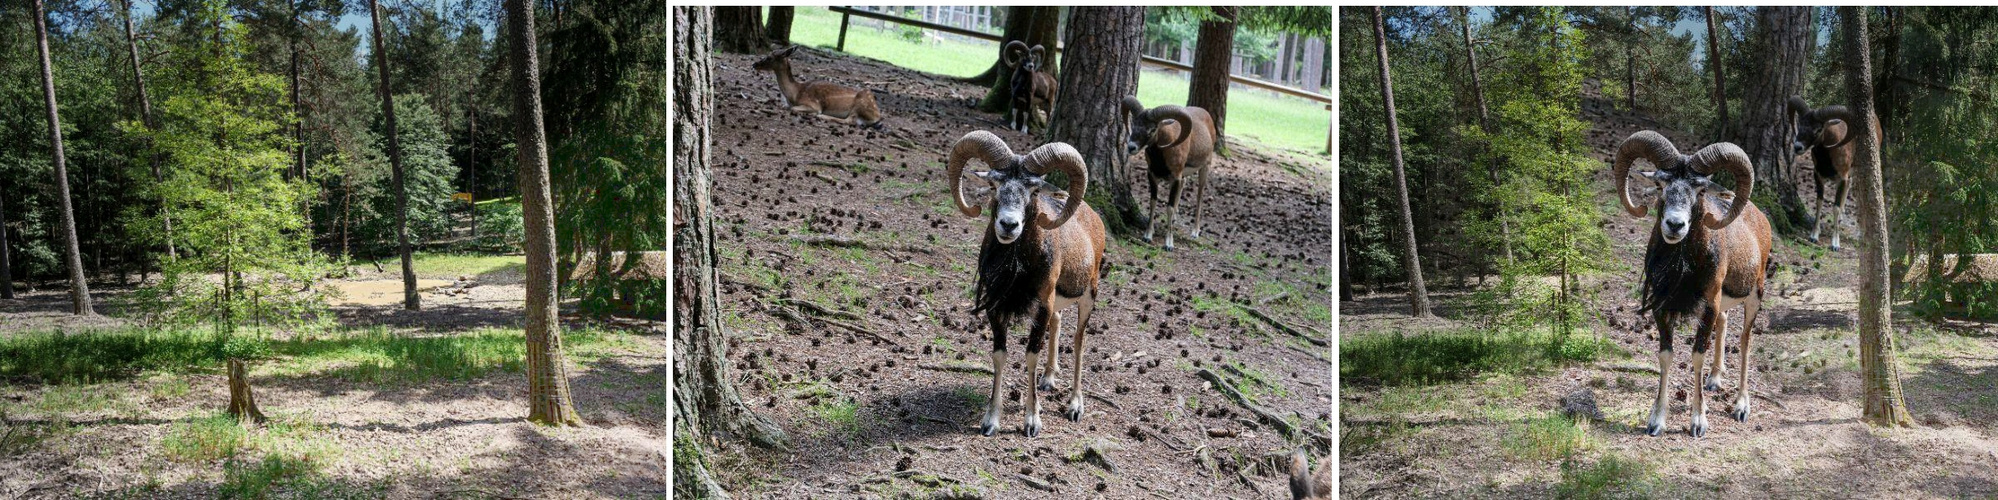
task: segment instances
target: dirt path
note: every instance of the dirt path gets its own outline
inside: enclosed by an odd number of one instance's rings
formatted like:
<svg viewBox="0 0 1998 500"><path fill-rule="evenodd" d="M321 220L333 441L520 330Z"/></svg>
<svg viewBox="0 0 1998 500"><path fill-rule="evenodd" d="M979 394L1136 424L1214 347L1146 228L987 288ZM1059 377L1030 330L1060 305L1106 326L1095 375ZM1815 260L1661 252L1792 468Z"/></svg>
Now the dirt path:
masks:
<svg viewBox="0 0 1998 500"><path fill-rule="evenodd" d="M1998 355L1998 327L1972 324L1931 325L1902 319L1897 325L1904 389L1920 427L1878 430L1860 422L1855 308L1857 227L1847 224L1844 249L1834 253L1803 240L1779 240L1773 258L1779 263L1756 333L1749 388L1756 397L1752 418L1740 424L1727 416L1735 397L1732 380L1708 401L1709 435L1696 441L1684 433L1690 414L1690 326L1685 327L1672 382L1674 395L1667 435L1655 438L1642 434L1655 386L1656 329L1636 312L1641 258L1652 220L1605 215L1617 262L1630 262L1591 282L1602 323L1596 332L1634 356L1541 373L1481 376L1465 382L1415 388L1347 385L1342 391L1347 448L1342 455L1342 494L1363 497L1476 497L1547 496L1562 488L1603 480L1599 472L1635 496L1702 497L1777 496L1949 498L1998 494ZM1569 466L1547 457L1521 457L1507 441L1533 429L1533 419L1559 412L1563 396L1589 389L1606 419L1591 427ZM1464 325L1453 319L1419 320L1406 319L1400 295L1382 293L1341 304L1342 337L1463 329ZM1615 142L1638 130L1660 128L1645 116L1612 111L1602 104L1584 107L1584 119L1596 124L1587 137L1605 166ZM1739 366L1740 311L1731 314L1727 366ZM1594 181L1605 208L1614 204L1606 167ZM1634 462L1646 472L1617 476L1603 465ZM1685 152L1706 144L1664 129ZM1800 165L1802 197L1812 197L1807 165Z"/></svg>
<svg viewBox="0 0 1998 500"><path fill-rule="evenodd" d="M718 54L715 174L726 321L745 398L793 434L795 454L754 450L725 453L718 468L727 483L753 497L811 498L832 495L927 495L958 483L1001 498L1074 498L1085 493L1113 498L1210 496L1272 498L1288 490L1268 460L1300 446L1206 387L1196 371L1228 365L1268 383L1238 382L1268 409L1313 432L1328 433L1332 390L1328 350L1277 331L1229 304L1247 303L1291 325L1322 333L1329 324L1330 161L1244 143L1216 172L1202 241L1181 240L1179 251L1167 254L1141 242L1115 241L1108 252L1111 268L1088 335L1083 382L1089 414L1078 424L1061 418L1067 388L1043 396L1043 434L1035 440L1019 435L1025 379L1018 353L1005 381L1013 398L1000 435L988 438L976 433L991 376L950 371L988 365L989 342L983 321L968 312L980 223L955 214L946 198L941 152L969 130L992 130L1022 152L1037 143L1004 128L998 115L971 111L983 88L806 48L792 60L801 77L875 88L886 115L887 132L869 132L784 112L771 75L750 70L754 56ZM790 314L815 315L805 303L854 315L838 320L873 332L861 334L815 320L793 321ZM799 244L801 235L832 235L899 249L869 250ZM1108 452L1110 468L1078 459L1091 444Z"/></svg>

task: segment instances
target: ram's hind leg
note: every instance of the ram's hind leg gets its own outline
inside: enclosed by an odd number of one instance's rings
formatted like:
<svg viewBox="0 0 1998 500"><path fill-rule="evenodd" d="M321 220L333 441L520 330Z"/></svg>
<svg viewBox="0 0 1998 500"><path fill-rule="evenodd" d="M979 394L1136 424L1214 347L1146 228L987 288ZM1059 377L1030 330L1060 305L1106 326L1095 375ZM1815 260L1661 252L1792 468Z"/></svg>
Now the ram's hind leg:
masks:
<svg viewBox="0 0 1998 500"><path fill-rule="evenodd" d="M1148 182L1150 193L1146 214L1149 218L1148 224L1144 236L1144 241L1150 243L1154 241L1154 235L1157 227L1160 222L1156 208L1158 201L1158 186L1160 182L1157 178L1148 176Z"/></svg>
<svg viewBox="0 0 1998 500"><path fill-rule="evenodd" d="M1078 320L1076 324L1076 330L1072 335L1072 351L1075 357L1072 361L1072 372L1070 396L1070 401L1065 416L1072 421L1079 421L1084 413L1084 397L1080 384L1081 361L1084 354L1086 330L1097 293L1093 290L1078 303Z"/></svg>
<svg viewBox="0 0 1998 500"><path fill-rule="evenodd" d="M1058 356L1060 335L1061 314L1057 311L1053 313L1053 323L1055 327L1049 330L1045 355L1046 366L1039 374L1039 389L1043 391L1053 391L1060 380L1055 377L1059 370Z"/></svg>
<svg viewBox="0 0 1998 500"><path fill-rule="evenodd" d="M1719 316L1719 326L1714 329L1711 353L1711 364L1704 373L1705 391L1718 392L1725 384L1724 376L1725 370L1725 347L1726 318L1724 312L1717 311L1715 314Z"/></svg>
<svg viewBox="0 0 1998 500"><path fill-rule="evenodd" d="M1005 369L1007 365L1007 342L1006 337L1007 321L995 312L988 316L993 338L993 349L991 355L993 375L988 401L988 408L981 426L981 433L986 436L993 436L999 427L1005 401L1002 397L1002 392Z"/></svg>
<svg viewBox="0 0 1998 500"><path fill-rule="evenodd" d="M1824 187L1825 183L1823 177L1814 175L1813 178L1815 183L1817 195L1815 201L1813 227L1810 236L1811 242L1816 243L1820 241L1820 238L1827 214L1824 209L1826 197L1826 193Z"/></svg>
<svg viewBox="0 0 1998 500"><path fill-rule="evenodd" d="M1849 179L1843 179L1838 181L1837 197L1835 200L1835 206L1832 219L1831 238L1832 240L1830 248L1834 252L1840 250L1840 236L1841 230L1839 222L1842 217L1846 200L1847 188L1849 184Z"/></svg>
<svg viewBox="0 0 1998 500"><path fill-rule="evenodd" d="M1177 209L1179 204L1184 183L1183 177L1173 179L1169 197L1168 220L1166 227L1164 249L1168 251L1175 250L1174 235L1177 225Z"/></svg>
<svg viewBox="0 0 1998 500"><path fill-rule="evenodd" d="M1660 313L1656 318L1659 331L1659 349L1657 354L1659 377L1654 407L1647 423L1647 433L1652 436L1660 436L1664 430L1668 414L1668 393L1673 357L1673 323L1667 314Z"/></svg>
<svg viewBox="0 0 1998 500"><path fill-rule="evenodd" d="M1702 317L1702 322L1694 340L1694 352L1692 358L1692 370L1695 375L1703 373L1705 356L1713 341L1713 334L1716 330L1725 331L1725 321L1718 304L1718 300L1708 300L1709 305ZM1697 439L1705 436L1708 425L1705 413L1706 405L1705 384L1695 384L1691 404L1692 419L1689 428L1689 434Z"/></svg>
<svg viewBox="0 0 1998 500"><path fill-rule="evenodd" d="M1750 412L1752 398L1747 383L1747 374L1751 352L1751 339L1762 299L1759 289L1756 294L1747 300L1744 309L1744 328L1740 336L1740 345L1739 349L1742 358L1739 368L1737 384L1737 398L1732 415L1737 421L1745 422Z"/></svg>

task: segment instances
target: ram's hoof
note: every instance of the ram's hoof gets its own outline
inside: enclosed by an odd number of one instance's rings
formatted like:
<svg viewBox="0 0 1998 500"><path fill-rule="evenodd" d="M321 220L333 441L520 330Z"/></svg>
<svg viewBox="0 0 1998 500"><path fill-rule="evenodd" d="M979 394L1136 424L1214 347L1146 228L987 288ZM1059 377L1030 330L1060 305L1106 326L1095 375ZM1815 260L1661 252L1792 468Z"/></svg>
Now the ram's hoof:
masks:
<svg viewBox="0 0 1998 500"><path fill-rule="evenodd" d="M1037 437L1040 432L1040 423L1038 417L1030 417L1023 426L1022 432L1025 437L1032 438Z"/></svg>
<svg viewBox="0 0 1998 500"><path fill-rule="evenodd" d="M1650 436L1654 437L1661 436L1664 431L1664 425L1657 423L1647 424L1646 433Z"/></svg>
<svg viewBox="0 0 1998 500"><path fill-rule="evenodd" d="M1749 405L1744 401L1741 403L1737 404L1731 414L1732 417L1739 422L1745 422L1751 411L1750 405Z"/></svg>
<svg viewBox="0 0 1998 500"><path fill-rule="evenodd" d="M1037 388L1041 391L1051 392L1055 390L1057 381L1054 377L1050 376L1041 377Z"/></svg>
<svg viewBox="0 0 1998 500"><path fill-rule="evenodd" d="M1695 438L1703 438L1706 434L1708 426L1703 414L1694 418L1689 426L1689 434Z"/></svg>
<svg viewBox="0 0 1998 500"><path fill-rule="evenodd" d="M981 426L981 434L988 437L995 435L998 429L998 425L988 423Z"/></svg>
<svg viewBox="0 0 1998 500"><path fill-rule="evenodd" d="M1722 390L1722 385L1724 381L1718 377L1712 377L1708 377L1704 386L1704 390L1710 392L1717 392Z"/></svg>
<svg viewBox="0 0 1998 500"><path fill-rule="evenodd" d="M1084 411L1084 405L1079 398L1072 401L1063 415L1072 422L1079 422L1083 415Z"/></svg>

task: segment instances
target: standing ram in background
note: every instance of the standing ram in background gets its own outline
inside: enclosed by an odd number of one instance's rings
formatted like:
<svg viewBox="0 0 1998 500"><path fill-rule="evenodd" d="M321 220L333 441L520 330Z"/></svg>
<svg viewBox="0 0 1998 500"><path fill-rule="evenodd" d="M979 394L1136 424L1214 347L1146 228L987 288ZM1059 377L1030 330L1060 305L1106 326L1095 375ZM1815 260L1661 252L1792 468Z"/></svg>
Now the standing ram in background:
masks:
<svg viewBox="0 0 1998 500"><path fill-rule="evenodd" d="M754 63L753 68L760 71L771 71L775 73L780 91L791 111L801 114L811 114L835 121L847 122L864 127L878 129L882 128L882 117L872 91L823 82L800 83L794 78L788 59L799 47L794 45L777 51Z"/></svg>
<svg viewBox="0 0 1998 500"><path fill-rule="evenodd" d="M1013 71L1010 77L1010 92L1011 96L1008 114L1008 126L1023 133L1030 132L1030 125L1044 127L1052 117L1052 106L1056 98L1059 84L1056 78L1045 70L1045 46L1035 45L1031 49L1022 41L1014 40L1007 43L1003 62Z"/></svg>
<svg viewBox="0 0 1998 500"><path fill-rule="evenodd" d="M1126 147L1126 155L1144 152L1147 163L1151 196L1147 214L1152 218L1143 239L1150 243L1160 220L1156 210L1159 182L1170 181L1169 220L1163 249L1174 249L1174 229L1184 176L1196 173L1199 177L1195 218L1189 237L1199 239L1201 214L1205 207L1205 191L1209 184L1208 175L1220 135L1210 114L1202 108L1167 105L1146 109L1136 96L1127 96L1121 101L1129 132Z"/></svg>
<svg viewBox="0 0 1998 500"><path fill-rule="evenodd" d="M1801 155L1808 152L1813 162L1818 196L1814 214L1817 219L1810 238L1814 242L1819 241L1821 231L1829 217L1832 232L1830 250L1840 250L1840 229L1838 223L1845 205L1847 188L1856 156L1856 145L1852 140L1857 134L1850 133L1850 127L1857 115L1845 106L1835 105L1812 109L1801 96L1794 96L1788 101L1789 115L1796 124L1796 134L1793 140L1793 155ZM1836 184L1836 194L1833 199L1834 209L1827 218L1824 208L1826 197L1825 185L1828 181ZM1870 123L1876 138L1882 137L1878 121Z"/></svg>
<svg viewBox="0 0 1998 500"><path fill-rule="evenodd" d="M1640 173L1660 187L1659 222L1652 230L1645 258L1641 313L1652 312L1659 330L1659 385L1646 432L1655 437L1663 432L1666 420L1670 377L1673 365L1673 327L1680 320L1698 313L1701 322L1693 343L1692 370L1696 378L1706 373L1707 382L1695 384L1689 434L1702 438L1707 430L1705 390L1719 390L1725 349L1714 349L1712 373L1703 372L1710 337L1724 339L1726 324L1724 313L1739 305L1745 307L1744 326L1740 339L1741 362L1733 418L1745 422L1752 402L1746 379L1751 350L1751 339L1771 263L1772 229L1766 217L1749 199L1754 180L1749 158L1733 143L1714 143L1692 155L1681 155L1666 137L1649 130L1635 133L1620 143L1614 158L1612 176L1623 208L1632 216L1645 217L1646 209L1632 203L1627 177L1634 160L1645 159L1656 169ZM1710 177L1723 170L1732 173L1736 184L1732 192L1715 184ZM1732 202L1722 209L1705 203L1708 195Z"/></svg>
<svg viewBox="0 0 1998 500"><path fill-rule="evenodd" d="M974 313L985 312L991 329L993 382L981 432L988 437L997 431L1005 402L1001 391L1007 360L1007 328L1013 321L1031 315L1033 322L1027 342L1026 367L1030 378L1040 376L1039 383L1029 383L1023 434L1030 438L1039 434L1039 390L1053 388L1061 322L1059 312L1073 305L1079 310L1071 349L1077 358L1073 368L1067 418L1079 422L1084 410L1083 394L1079 386L1084 339L1105 261L1106 231L1100 216L1081 199L1088 181L1082 156L1067 143L1047 143L1024 155L1016 155L997 135L981 130L967 134L954 143L948 157L946 174L955 208L967 217L980 217L981 208L967 204L961 189L962 174L968 161L976 158L989 168L973 174L995 187L989 206L993 213L980 248ZM1043 177L1058 170L1067 176L1067 190L1054 189ZM1045 340L1048 346L1046 375L1037 368Z"/></svg>

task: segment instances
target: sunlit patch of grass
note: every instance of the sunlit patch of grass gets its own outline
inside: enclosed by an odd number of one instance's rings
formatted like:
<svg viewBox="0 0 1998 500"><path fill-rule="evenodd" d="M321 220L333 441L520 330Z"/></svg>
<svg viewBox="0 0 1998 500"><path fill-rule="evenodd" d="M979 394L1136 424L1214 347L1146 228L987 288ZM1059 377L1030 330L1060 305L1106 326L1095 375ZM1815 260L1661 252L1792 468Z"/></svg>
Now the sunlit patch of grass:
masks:
<svg viewBox="0 0 1998 500"><path fill-rule="evenodd" d="M1348 337L1339 342L1342 384L1424 385L1463 380L1482 373L1525 374L1573 363L1586 362L1617 355L1621 350L1606 339L1587 335L1559 335L1537 330L1496 333L1466 331L1443 331L1412 335L1399 332Z"/></svg>
<svg viewBox="0 0 1998 500"><path fill-rule="evenodd" d="M850 398L840 397L832 398L821 398L820 402L810 407L811 411L830 426L833 431L844 437L850 438L857 437L864 427L859 420L860 408L858 402Z"/></svg>
<svg viewBox="0 0 1998 500"><path fill-rule="evenodd" d="M116 328L73 332L55 331L23 334L0 339L0 379L17 380L49 384L82 383L128 379L147 371L187 371L218 366L224 360L223 339L204 329L151 330L136 328Z"/></svg>
<svg viewBox="0 0 1998 500"><path fill-rule="evenodd" d="M294 339L275 342L272 349L286 359L269 364L268 370L282 376L323 375L370 383L420 383L438 380L470 380L496 373L519 373L524 371L526 350L524 333L516 329L483 328L451 336L410 336L394 333L384 328L345 331L310 339ZM610 330L583 328L563 332L563 344L570 359L580 362L590 362L629 348L637 342L626 333Z"/></svg>
<svg viewBox="0 0 1998 500"><path fill-rule="evenodd" d="M1537 418L1533 418L1510 424L1508 430L1502 435L1501 444L1507 455L1516 459L1546 460L1567 458L1593 445L1586 420L1580 420L1557 414Z"/></svg>
<svg viewBox="0 0 1998 500"><path fill-rule="evenodd" d="M524 270L525 257L517 255L498 255L471 253L446 253L414 252L412 256L412 266L419 277L429 279L455 279L461 276L474 277L502 271L520 272ZM375 263L386 269L399 269L400 263L399 257L390 257Z"/></svg>
<svg viewBox="0 0 1998 500"><path fill-rule="evenodd" d="M1578 459L1564 459L1561 464L1561 480L1554 486L1557 498L1571 499L1650 498L1660 496L1654 470L1651 465L1638 459L1627 459L1615 454L1610 454L1592 464L1583 465Z"/></svg>
<svg viewBox="0 0 1998 500"><path fill-rule="evenodd" d="M231 416L218 413L210 416L191 418L171 425L161 442L161 448L165 456L171 460L187 463L205 462L235 456L237 452L248 445L248 431Z"/></svg>
<svg viewBox="0 0 1998 500"><path fill-rule="evenodd" d="M1282 399L1290 396L1290 392L1278 381L1260 370L1236 360L1233 366L1244 377L1241 383L1237 384L1239 390L1252 402L1261 402L1263 396L1272 395Z"/></svg>

